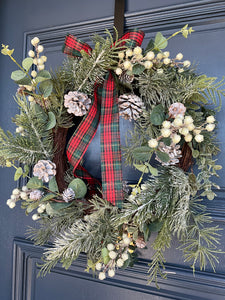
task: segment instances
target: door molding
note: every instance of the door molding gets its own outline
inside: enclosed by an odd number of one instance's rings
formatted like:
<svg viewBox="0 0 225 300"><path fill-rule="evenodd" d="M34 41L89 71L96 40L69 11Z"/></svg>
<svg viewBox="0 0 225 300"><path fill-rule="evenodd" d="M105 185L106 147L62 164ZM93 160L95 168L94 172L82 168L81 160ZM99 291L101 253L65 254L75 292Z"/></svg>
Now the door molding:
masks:
<svg viewBox="0 0 225 300"><path fill-rule="evenodd" d="M225 274L221 274L209 272L196 272L194 277L191 268L166 264L166 269L168 272L168 280L159 279L160 291L152 284L147 286L146 276L148 268L148 260L141 259L132 267L125 270L119 269L116 273L115 278L108 278L104 280L104 284L127 289L134 292L139 292L162 297L166 299L177 299L182 300L191 299L198 294L198 299L207 300L215 299L220 300L224 299L225 289ZM35 299L35 289L37 281L42 279L37 277L39 270L37 264L41 264L41 258L46 247L50 248L50 246L36 246L30 241L19 238L14 239L13 261L12 300L26 300ZM65 277L79 278L85 280L99 282L91 273L84 272L86 265L86 256L82 254L73 262L70 268L66 270L59 264L50 272L54 274L56 273ZM50 273L45 276L51 276Z"/></svg>

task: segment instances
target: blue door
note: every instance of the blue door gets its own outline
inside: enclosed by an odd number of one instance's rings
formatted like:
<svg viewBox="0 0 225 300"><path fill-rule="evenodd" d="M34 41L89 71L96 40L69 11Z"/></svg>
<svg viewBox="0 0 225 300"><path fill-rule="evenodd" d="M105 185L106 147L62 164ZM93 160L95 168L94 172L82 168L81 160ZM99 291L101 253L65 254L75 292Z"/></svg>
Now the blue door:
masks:
<svg viewBox="0 0 225 300"><path fill-rule="evenodd" d="M118 272L115 278L100 282L84 271L86 264L86 258L82 254L68 271L57 265L51 273L43 278L37 278L38 268L37 263L41 262L43 248L34 245L24 237L27 226L36 226L30 217L26 217L23 210L16 206L12 212L5 203L15 186L13 179L13 171L9 168L0 170L1 199L0 204L0 300L57 300L66 299L87 300L106 299L110 300L165 299L212 299L216 300L225 299L225 262L224 255L220 254L220 262L217 266L215 274L209 267L203 273L197 270L194 278L190 268L183 263L183 259L180 252L176 250L177 242L173 241L171 249L166 252L168 276L166 281L160 280L160 291L154 285L146 286L147 263L152 254L150 248L142 253L142 258L133 268ZM2 0L0 4L0 18L1 22L0 37L1 43L8 44L15 49L15 57L20 62L29 49L31 39L35 36L39 37L45 49L45 54L48 58L47 67L53 69L63 61L61 50L65 35L69 32L88 42L90 36L94 33L103 34L104 30L113 26L114 1L94 0L79 1L69 0L65 1L55 0L26 1ZM145 32L144 46L155 33L159 31L167 36L183 27L187 23L196 30L187 40L179 36L175 38L169 49L174 56L178 52L182 52L187 59L198 64L198 70L203 73L220 78L225 74L225 2L220 0L208 0L194 1L176 0L140 1L127 0L125 16L125 29L139 28ZM0 126L4 129L15 130L10 120L16 113L13 97L15 93L16 86L10 79L10 75L15 67L6 57L0 56ZM225 224L225 158L224 154L225 144L225 103L221 112L217 114L217 119L220 123L218 136L221 150L218 163L224 166L217 181L221 187L215 199L206 203L215 224L223 228ZM91 163L87 164L87 168L91 169L94 163L96 174L100 165L100 158L95 150L99 143L98 134L89 149L86 158L91 157ZM225 235L222 231L221 248L225 251ZM127 180L131 180L128 169L124 174Z"/></svg>

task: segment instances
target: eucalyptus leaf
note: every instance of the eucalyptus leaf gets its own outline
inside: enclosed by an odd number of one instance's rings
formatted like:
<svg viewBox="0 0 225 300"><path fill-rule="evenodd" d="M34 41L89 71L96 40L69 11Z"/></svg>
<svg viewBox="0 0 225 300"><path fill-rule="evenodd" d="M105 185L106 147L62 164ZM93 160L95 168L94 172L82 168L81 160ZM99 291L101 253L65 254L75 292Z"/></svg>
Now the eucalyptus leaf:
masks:
<svg viewBox="0 0 225 300"><path fill-rule="evenodd" d="M146 146L140 146L142 147L138 147L133 150L133 157L137 160L141 161L145 161L149 160L152 153L152 149L151 151L150 147Z"/></svg>
<svg viewBox="0 0 225 300"><path fill-rule="evenodd" d="M17 168L15 173L14 176L14 181L16 181L23 175L23 171L21 167L20 167L18 168Z"/></svg>
<svg viewBox="0 0 225 300"><path fill-rule="evenodd" d="M163 33L158 32L155 37L155 39L154 44L156 49L163 49L167 47L168 43L167 39L161 34Z"/></svg>
<svg viewBox="0 0 225 300"><path fill-rule="evenodd" d="M109 253L108 249L107 248L103 248L101 251L101 253L103 260L103 262L106 266L110 260Z"/></svg>
<svg viewBox="0 0 225 300"><path fill-rule="evenodd" d="M166 163L167 162L171 159L170 158L168 154L164 152L162 152L158 150L157 149L156 153L158 157L161 161Z"/></svg>
<svg viewBox="0 0 225 300"><path fill-rule="evenodd" d="M53 89L53 85L52 81L48 79L49 80L42 81L39 85L39 92L42 96L43 94L43 97L49 97L47 96L51 95Z"/></svg>
<svg viewBox="0 0 225 300"><path fill-rule="evenodd" d="M153 50L155 45L153 40L151 38L149 42L147 45L146 50L145 48L145 53L147 53L149 51Z"/></svg>
<svg viewBox="0 0 225 300"><path fill-rule="evenodd" d="M49 121L48 122L46 126L46 130L49 130L55 127L56 123L56 118L53 112L49 111L51 112L48 112Z"/></svg>
<svg viewBox="0 0 225 300"><path fill-rule="evenodd" d="M140 75L145 70L145 66L144 66L140 64L134 64L132 68L132 73L135 75Z"/></svg>
<svg viewBox="0 0 225 300"><path fill-rule="evenodd" d="M160 104L156 106L152 109L152 111L150 116L150 120L153 125L157 125L157 126L162 124L165 119L165 115L163 106Z"/></svg>
<svg viewBox="0 0 225 300"><path fill-rule="evenodd" d="M24 171L23 176L24 178L29 174L30 170L30 169L28 165L24 165Z"/></svg>
<svg viewBox="0 0 225 300"><path fill-rule="evenodd" d="M146 163L147 167L148 166L150 173L154 176L158 176L158 172L157 168L152 167L150 164Z"/></svg>
<svg viewBox="0 0 225 300"><path fill-rule="evenodd" d="M50 216L55 216L60 215L62 214L61 210L66 208L72 205L72 203L60 202L50 202L52 203L47 203L46 206L46 213Z"/></svg>
<svg viewBox="0 0 225 300"><path fill-rule="evenodd" d="M35 79L36 83L39 83L49 79L51 79L51 73L50 75L49 71L45 70L41 70L40 73L39 71Z"/></svg>
<svg viewBox="0 0 225 300"><path fill-rule="evenodd" d="M197 158L199 155L200 154L198 150L192 150L192 154L193 158Z"/></svg>
<svg viewBox="0 0 225 300"><path fill-rule="evenodd" d="M82 198L86 195L87 191L87 187L83 180L79 179L81 178L76 178L74 179L70 182L70 183L68 187L73 189L75 193L75 197L78 198Z"/></svg>
<svg viewBox="0 0 225 300"><path fill-rule="evenodd" d="M148 167L146 165L140 164L134 164L136 163L133 164L136 169L143 173L149 173Z"/></svg>
<svg viewBox="0 0 225 300"><path fill-rule="evenodd" d="M22 67L27 71L30 69L33 63L33 59L30 57L25 58L22 62Z"/></svg>
<svg viewBox="0 0 225 300"><path fill-rule="evenodd" d="M30 179L27 184L27 187L30 189L38 189L42 187L43 187L43 183L42 180L38 179L38 177L34 177L30 178Z"/></svg>
<svg viewBox="0 0 225 300"><path fill-rule="evenodd" d="M30 213L39 206L39 201L36 201L28 205L27 209L26 210L26 214L29 214Z"/></svg>
<svg viewBox="0 0 225 300"><path fill-rule="evenodd" d="M170 146L172 142L171 138L170 137L164 138L166 137L162 138L161 140L166 146Z"/></svg>
<svg viewBox="0 0 225 300"><path fill-rule="evenodd" d="M11 74L11 79L15 81L21 80L22 79L26 77L26 74L21 70L16 70L15 72L14 70Z"/></svg>
<svg viewBox="0 0 225 300"><path fill-rule="evenodd" d="M49 180L49 190L53 192L58 192L59 191L58 186L56 180L56 179L57 178L53 177Z"/></svg>

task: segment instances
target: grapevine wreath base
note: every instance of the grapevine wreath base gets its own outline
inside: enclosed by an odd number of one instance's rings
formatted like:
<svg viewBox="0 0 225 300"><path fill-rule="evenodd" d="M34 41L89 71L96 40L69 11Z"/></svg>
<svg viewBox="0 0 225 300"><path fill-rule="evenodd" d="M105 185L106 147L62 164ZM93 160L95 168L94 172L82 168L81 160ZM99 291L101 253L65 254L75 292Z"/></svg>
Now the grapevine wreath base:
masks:
<svg viewBox="0 0 225 300"><path fill-rule="evenodd" d="M0 130L0 161L2 166L16 168L14 180L18 181L22 176L28 182L21 188L15 188L7 204L11 209L21 200L21 207L29 214L36 210L32 217L41 226L28 229L28 237L40 246L51 240L53 247L45 251L40 274L47 274L59 261L67 269L82 251L87 254L87 270L92 269L101 280L114 276L117 269L129 267L136 261L136 248L145 248L152 232L158 233L150 246L155 250L149 264L149 282L154 281L158 288L157 280L158 276L166 278L164 251L170 247L173 235L179 240L185 262L189 262L194 272L197 265L202 271L209 262L213 269L218 261L217 255L220 251L217 247L220 229L211 225L212 220L202 203L203 197L213 201L215 188L219 188L211 179L221 167L213 157L219 152L215 135L216 124L215 114L221 107L221 96L224 96L223 81L216 82L216 78L199 75L188 60L183 60L183 53L178 53L175 58L171 58L169 51L163 51L171 37L181 34L186 38L193 30L186 26L166 39L161 33L157 33L154 40L150 40L145 51L140 47L145 33L139 30L126 33L122 38L114 42L110 33L106 31L107 37L93 36L94 49L71 35L67 35L63 49L64 53L68 55L62 66L53 73L45 70L46 56L42 55L43 47L36 36L31 42L33 48L22 62L22 66L13 58L13 50L2 44L2 54L7 55L16 63L19 69L11 73L11 77L19 87L14 98L20 110L13 120L17 127L14 134ZM83 167L82 158L96 131L101 119L101 161L102 183L92 177ZM127 145L122 151L126 163L140 172L140 178L137 184L130 185L122 181L119 123L119 116L133 122L133 131L127 134ZM212 105L218 108L212 110Z"/></svg>

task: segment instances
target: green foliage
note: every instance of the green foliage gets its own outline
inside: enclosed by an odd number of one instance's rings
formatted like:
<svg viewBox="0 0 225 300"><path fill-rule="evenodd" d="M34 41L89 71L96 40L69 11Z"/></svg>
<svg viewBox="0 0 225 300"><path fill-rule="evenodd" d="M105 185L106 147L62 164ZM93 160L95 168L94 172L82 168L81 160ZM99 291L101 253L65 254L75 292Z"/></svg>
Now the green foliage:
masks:
<svg viewBox="0 0 225 300"><path fill-rule="evenodd" d="M87 192L87 187L83 180L79 179L81 178L76 178L71 182L70 183L68 187L73 189L75 194L75 197L79 199L80 198L86 197L85 196Z"/></svg>

